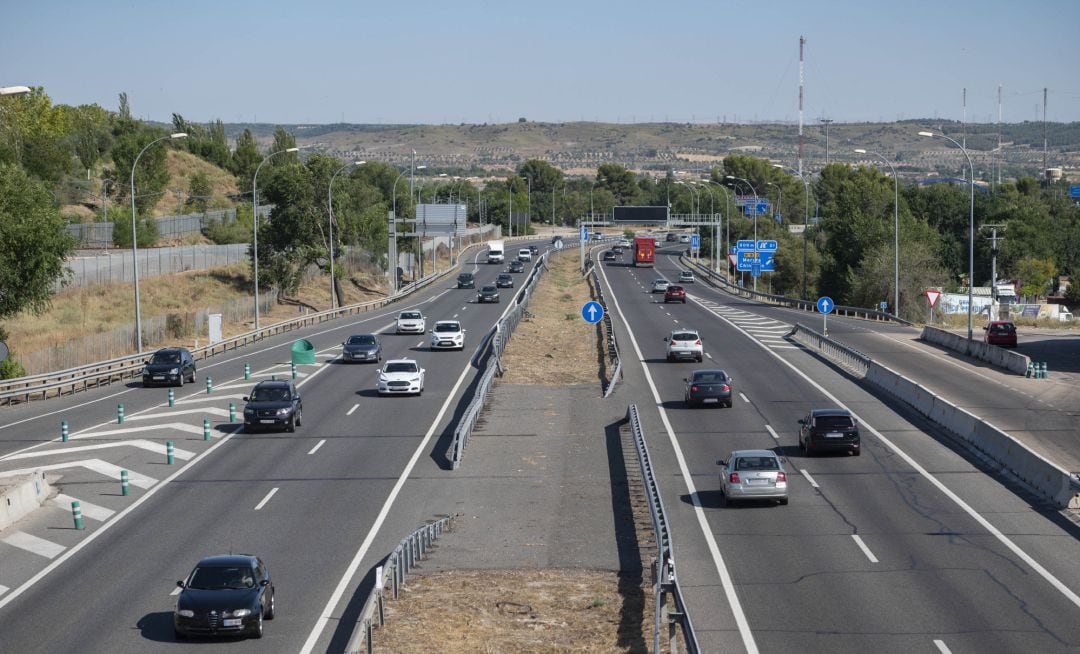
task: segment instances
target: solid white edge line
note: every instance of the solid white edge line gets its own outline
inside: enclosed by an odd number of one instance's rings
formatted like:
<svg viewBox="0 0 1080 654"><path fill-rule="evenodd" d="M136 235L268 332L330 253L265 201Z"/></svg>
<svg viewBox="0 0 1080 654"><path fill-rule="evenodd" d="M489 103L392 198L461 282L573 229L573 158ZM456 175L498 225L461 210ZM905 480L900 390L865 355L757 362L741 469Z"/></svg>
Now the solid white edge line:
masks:
<svg viewBox="0 0 1080 654"><path fill-rule="evenodd" d="M803 469L798 469L801 474L809 483L813 488L819 488L819 485L813 479L810 475L807 470Z"/></svg>
<svg viewBox="0 0 1080 654"><path fill-rule="evenodd" d="M1006 547L1076 606L1080 608L1080 596L1058 579L961 498L910 456L830 392L793 364L772 351L770 347L751 337L746 331L723 316L717 316L745 335L750 340L816 389L837 406L848 410L881 442L892 451L978 523Z"/></svg>
<svg viewBox="0 0 1080 654"><path fill-rule="evenodd" d="M360 566L383 523L387 517L393 504L419 459L423 454L462 384L470 371L472 364L470 359L443 404L439 412L395 483L366 536L332 593L299 653L310 654L313 650L327 625L333 617L333 613ZM514 306L511 302L495 322L496 323L507 315Z"/></svg>
<svg viewBox="0 0 1080 654"><path fill-rule="evenodd" d="M770 425L766 424L765 427L769 433L771 437L778 441L781 440L779 436Z"/></svg>
<svg viewBox="0 0 1080 654"><path fill-rule="evenodd" d="M307 454L309 455L313 454L321 448L325 443L327 439L321 439Z"/></svg>
<svg viewBox="0 0 1080 654"><path fill-rule="evenodd" d="M183 589L178 586L171 591L169 595L172 596L178 595Z"/></svg>
<svg viewBox="0 0 1080 654"><path fill-rule="evenodd" d="M254 510L257 511L261 510L276 493L280 489L277 487L273 487L269 492L255 507Z"/></svg>
<svg viewBox="0 0 1080 654"><path fill-rule="evenodd" d="M356 410L360 405L357 403L358 404L354 404L352 408L346 413L346 416L351 416Z"/></svg>
<svg viewBox="0 0 1080 654"><path fill-rule="evenodd" d="M939 650L940 654L951 654L951 650L947 646L944 641L939 639L934 639L933 643Z"/></svg>
<svg viewBox="0 0 1080 654"><path fill-rule="evenodd" d="M859 535L855 534L850 535L857 545L867 558L873 563L878 563L878 560L864 542Z"/></svg>
<svg viewBox="0 0 1080 654"><path fill-rule="evenodd" d="M642 352L617 299L612 290L611 301L619 315L636 355L641 363L656 406L675 454L683 480L686 485L699 526L714 562L715 567L720 578L726 599L732 612L745 648L749 654L758 654L758 649L744 612L735 590L734 584L714 536L711 530L681 447L672 427ZM602 266L599 270L605 284L611 289Z"/></svg>
<svg viewBox="0 0 1080 654"><path fill-rule="evenodd" d="M744 393L740 392L739 394L741 398L744 402L749 403L750 401L746 395Z"/></svg>

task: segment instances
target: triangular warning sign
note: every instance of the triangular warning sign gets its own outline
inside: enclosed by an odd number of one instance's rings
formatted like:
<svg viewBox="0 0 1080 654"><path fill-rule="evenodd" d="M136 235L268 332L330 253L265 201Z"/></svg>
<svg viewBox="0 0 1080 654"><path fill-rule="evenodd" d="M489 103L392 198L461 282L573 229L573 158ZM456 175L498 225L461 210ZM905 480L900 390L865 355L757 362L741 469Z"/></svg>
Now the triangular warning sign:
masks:
<svg viewBox="0 0 1080 654"><path fill-rule="evenodd" d="M927 289L924 293L928 300L931 308L935 307L937 302L941 295L941 291Z"/></svg>

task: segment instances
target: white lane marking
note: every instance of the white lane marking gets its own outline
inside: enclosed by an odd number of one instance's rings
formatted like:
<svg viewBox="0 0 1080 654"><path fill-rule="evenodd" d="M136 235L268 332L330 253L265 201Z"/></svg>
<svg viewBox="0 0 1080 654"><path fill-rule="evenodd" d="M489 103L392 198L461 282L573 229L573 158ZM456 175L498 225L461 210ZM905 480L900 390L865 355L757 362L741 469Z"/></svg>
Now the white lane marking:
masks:
<svg viewBox="0 0 1080 654"><path fill-rule="evenodd" d="M16 531L1 540L5 543L12 546L46 558L53 559L62 553L66 547L21 531Z"/></svg>
<svg viewBox="0 0 1080 654"><path fill-rule="evenodd" d="M741 398L744 402L749 403L750 401L744 393L740 392L739 394Z"/></svg>
<svg viewBox="0 0 1080 654"><path fill-rule="evenodd" d="M414 347L421 347L424 343L423 339L422 341L418 342Z"/></svg>
<svg viewBox="0 0 1080 654"><path fill-rule="evenodd" d="M14 476L28 474L36 471L57 470L82 467L119 481L122 467L97 459L88 459L40 466L33 468L10 470L0 472L0 477ZM155 484L157 480L133 471L129 471L129 484L145 489L149 488Z"/></svg>
<svg viewBox="0 0 1080 654"><path fill-rule="evenodd" d="M73 501L79 501L82 515L88 518L103 522L113 515L116 511L64 494L60 493L53 497L50 502L59 508L67 511L71 511L71 505Z"/></svg>
<svg viewBox="0 0 1080 654"><path fill-rule="evenodd" d="M452 317L452 319L457 319L459 314L454 314Z"/></svg>
<svg viewBox="0 0 1080 654"><path fill-rule="evenodd" d="M951 651L943 641L936 638L933 642L938 649L941 654L951 654Z"/></svg>
<svg viewBox="0 0 1080 654"><path fill-rule="evenodd" d="M615 294L611 293L611 301L619 315L635 353L642 365L646 380L651 390L653 398L678 462L680 473L686 485L698 523L721 581L726 600L731 609L747 654L758 654L758 648L735 589L731 575L726 565L706 516L680 444L670 422L659 393L633 331L627 321ZM600 273L610 290L604 269L600 268Z"/></svg>
<svg viewBox="0 0 1080 654"><path fill-rule="evenodd" d="M705 356L711 360L714 358L709 353L705 353Z"/></svg>
<svg viewBox="0 0 1080 654"><path fill-rule="evenodd" d="M771 437L778 441L781 440L779 436L770 425L766 424L765 427L766 429L769 433Z"/></svg>
<svg viewBox="0 0 1080 654"><path fill-rule="evenodd" d="M280 489L277 487L273 487L269 492L255 507L254 510L257 511L261 510L267 503L277 492Z"/></svg>
<svg viewBox="0 0 1080 654"><path fill-rule="evenodd" d="M153 442L142 439L115 442L39 451L22 453L10 456L8 460L12 460L88 451L120 447L135 447L163 455L167 453L166 444ZM174 456L185 461L195 457L193 452L179 448L174 448Z"/></svg>
<svg viewBox="0 0 1080 654"><path fill-rule="evenodd" d="M347 412L346 416L351 416L356 410L359 406L359 404L354 404L354 406Z"/></svg>
<svg viewBox="0 0 1080 654"><path fill-rule="evenodd" d="M179 594L183 589L178 586L177 586L170 592L170 596L174 596Z"/></svg>
<svg viewBox="0 0 1080 654"><path fill-rule="evenodd" d="M195 413L216 415L222 417L228 416L228 409L213 407L200 409L186 409L175 411L159 412L151 414L137 415L125 417L125 422L144 420L191 414ZM216 386L213 388L217 389L220 387Z"/></svg>
<svg viewBox="0 0 1080 654"><path fill-rule="evenodd" d="M310 454L309 455L313 454L317 451L325 444L326 440L322 439L306 454Z"/></svg>
<svg viewBox="0 0 1080 654"><path fill-rule="evenodd" d="M83 430L69 436L72 441L94 437L121 435L149 431L160 432L164 430L173 430L196 435L202 435L202 429L193 425L182 423L166 423L154 425L144 425L136 427L107 430L97 431ZM24 455L20 453L16 453L4 457L5 460L18 458Z"/></svg>
<svg viewBox="0 0 1080 654"><path fill-rule="evenodd" d="M0 585L0 595L2 595L8 591L9 587L2 585Z"/></svg>
<svg viewBox="0 0 1080 654"><path fill-rule="evenodd" d="M853 539L857 545L862 551L867 558L873 563L879 563L878 559L876 558L868 547L863 541L860 536L856 534L852 534Z"/></svg>
<svg viewBox="0 0 1080 654"><path fill-rule="evenodd" d="M809 483L813 488L819 488L819 486L805 469L799 469L799 471Z"/></svg>
<svg viewBox="0 0 1080 654"><path fill-rule="evenodd" d="M387 517L394 502L437 429L472 367L471 361L466 363L458 379L450 391L439 412L395 483L374 521L368 533L331 594L326 604L320 612L318 620L300 650L300 654L311 654L322 633L333 617L333 612L356 574L361 564ZM511 302L496 321L504 319L514 306Z"/></svg>

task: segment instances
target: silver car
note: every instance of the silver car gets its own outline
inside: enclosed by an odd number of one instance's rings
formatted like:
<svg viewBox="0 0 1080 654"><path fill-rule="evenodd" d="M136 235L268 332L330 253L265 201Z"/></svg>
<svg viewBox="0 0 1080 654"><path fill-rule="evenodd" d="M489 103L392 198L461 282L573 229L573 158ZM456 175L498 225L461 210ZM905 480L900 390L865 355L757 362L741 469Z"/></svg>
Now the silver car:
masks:
<svg viewBox="0 0 1080 654"><path fill-rule="evenodd" d="M668 280L660 278L655 280L654 281L651 290L652 293L662 293L666 292L667 288L670 284Z"/></svg>
<svg viewBox="0 0 1080 654"><path fill-rule="evenodd" d="M725 505L736 501L762 499L775 501L782 505L788 504L788 493L787 474L783 467L783 460L772 450L738 450L731 452L727 459L718 461L723 468L720 477L720 491Z"/></svg>

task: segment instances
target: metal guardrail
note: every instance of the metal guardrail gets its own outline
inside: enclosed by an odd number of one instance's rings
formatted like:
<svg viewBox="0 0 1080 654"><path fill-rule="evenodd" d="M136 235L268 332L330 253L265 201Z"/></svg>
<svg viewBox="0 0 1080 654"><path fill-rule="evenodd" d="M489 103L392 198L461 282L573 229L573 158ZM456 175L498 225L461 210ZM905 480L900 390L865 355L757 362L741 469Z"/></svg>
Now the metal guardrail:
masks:
<svg viewBox="0 0 1080 654"><path fill-rule="evenodd" d="M607 342L608 358L609 365L613 367L613 372L610 380L605 383L604 394L605 399L610 396L621 374L621 361L614 332L612 319L595 265L591 272L597 296L597 300L604 310L602 321Z"/></svg>
<svg viewBox="0 0 1080 654"><path fill-rule="evenodd" d="M833 340L809 327L796 323L788 335L810 349L814 350L856 374L860 377L864 377L867 373L872 361L870 357L849 346Z"/></svg>
<svg viewBox="0 0 1080 654"><path fill-rule="evenodd" d="M756 292L730 282L703 264L687 259L684 255L680 255L680 262L689 268L693 268L704 274L713 285L721 287L725 290L736 295L750 299L767 302L812 313L817 313L816 302L765 293ZM869 320L898 323L907 326L914 326L912 322L902 319L894 315L876 310L858 307L835 305L832 314Z"/></svg>
<svg viewBox="0 0 1080 654"><path fill-rule="evenodd" d="M412 568L424 557L427 551L444 530L451 530L455 516L448 516L422 526L400 542L391 554L387 557L385 565L376 567L375 587L370 591L361 611L359 619L346 648L346 652L357 652L364 651L370 654L374 651L373 638L373 628L385 624L385 609L386 593L388 586L393 600L398 598L399 592Z"/></svg>
<svg viewBox="0 0 1080 654"><path fill-rule="evenodd" d="M698 654L700 650L688 610L679 588L673 555L671 538L662 501L649 456L644 433L635 403L629 405L626 411L641 470L658 548L654 571L656 595L655 600L654 652L660 652L660 636L663 617L667 616L669 646L667 651L676 652L676 624L681 627L687 650L690 654ZM670 592L676 611L668 613L666 606L666 596Z"/></svg>
<svg viewBox="0 0 1080 654"><path fill-rule="evenodd" d="M134 377L140 373L149 351L58 371L0 381L0 403L9 404L21 398L23 402L77 392ZM193 356L200 361L272 336L345 316L377 309L392 303L454 272L457 267L451 267L404 286L394 295L381 299L309 314L245 333L214 344L192 349ZM482 242L468 247L483 247Z"/></svg>

